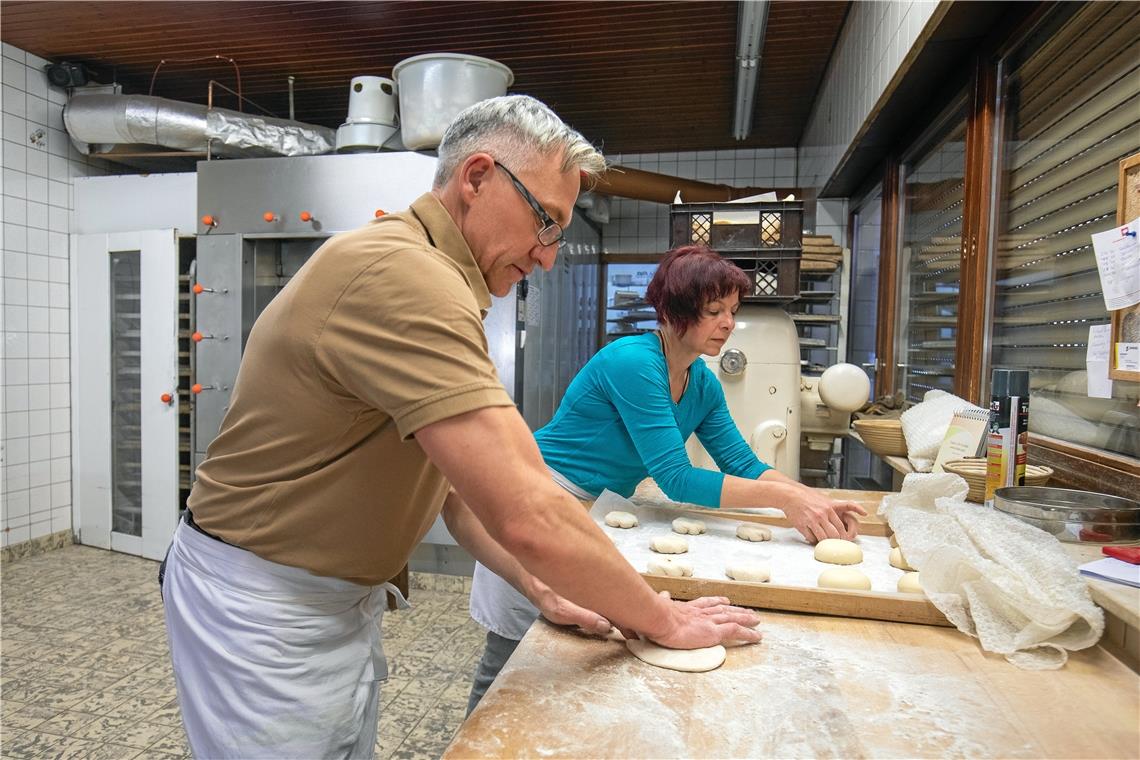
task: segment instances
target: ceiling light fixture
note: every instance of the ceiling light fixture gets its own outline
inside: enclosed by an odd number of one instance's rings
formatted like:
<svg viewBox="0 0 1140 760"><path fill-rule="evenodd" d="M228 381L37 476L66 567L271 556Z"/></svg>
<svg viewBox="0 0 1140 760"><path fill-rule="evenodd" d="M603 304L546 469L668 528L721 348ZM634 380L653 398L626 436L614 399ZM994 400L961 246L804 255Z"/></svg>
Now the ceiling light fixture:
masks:
<svg viewBox="0 0 1140 760"><path fill-rule="evenodd" d="M736 94L733 124L733 137L739 141L747 138L751 130L754 105L757 87L761 52L763 45L769 6L768 0L742 0L739 4L738 23L738 39L736 53Z"/></svg>

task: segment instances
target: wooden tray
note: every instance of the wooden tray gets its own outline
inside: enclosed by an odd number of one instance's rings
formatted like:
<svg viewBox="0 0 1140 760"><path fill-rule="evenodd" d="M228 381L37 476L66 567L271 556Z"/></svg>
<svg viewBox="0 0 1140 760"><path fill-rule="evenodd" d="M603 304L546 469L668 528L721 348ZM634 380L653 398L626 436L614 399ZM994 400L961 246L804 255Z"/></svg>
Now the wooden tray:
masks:
<svg viewBox="0 0 1140 760"><path fill-rule="evenodd" d="M643 574L649 585L657 591L667 591L675 599L691 599L703 596L726 596L735 604L752 607L858 618L944 626L951 625L940 611L923 595L886 592L827 589L703 578L680 578ZM833 499L855 501L869 513L859 519L861 535L888 537L893 533L888 523L876 514L884 492L838 489L823 489ZM676 505L678 511L698 515L704 519L727 519L784 527L793 527L787 518L726 509L713 510L690 505ZM634 496L634 502L665 509L672 505L659 503L664 497L657 485L648 479L640 484Z"/></svg>
<svg viewBox="0 0 1140 760"><path fill-rule="evenodd" d="M685 600L705 596L726 596L733 604L756 608L930 625L952 626L943 614L923 595L899 593L810 588L772 584L696 578L677 578L658 575L642 574L651 587L658 591L668 591L672 598Z"/></svg>

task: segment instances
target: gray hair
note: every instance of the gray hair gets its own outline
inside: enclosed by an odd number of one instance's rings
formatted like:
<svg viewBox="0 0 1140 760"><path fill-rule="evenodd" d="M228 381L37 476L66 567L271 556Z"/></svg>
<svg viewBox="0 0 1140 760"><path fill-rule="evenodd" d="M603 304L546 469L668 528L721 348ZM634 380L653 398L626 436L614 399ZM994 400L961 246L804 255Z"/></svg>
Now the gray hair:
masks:
<svg viewBox="0 0 1140 760"><path fill-rule="evenodd" d="M561 171L566 172L576 168L593 181L607 168L604 156L579 133L565 124L550 108L537 99L524 95L507 95L481 101L460 112L448 127L438 148L438 164L432 187L437 189L446 184L460 164L475 152L487 152L515 172L527 167L537 158L562 153Z"/></svg>

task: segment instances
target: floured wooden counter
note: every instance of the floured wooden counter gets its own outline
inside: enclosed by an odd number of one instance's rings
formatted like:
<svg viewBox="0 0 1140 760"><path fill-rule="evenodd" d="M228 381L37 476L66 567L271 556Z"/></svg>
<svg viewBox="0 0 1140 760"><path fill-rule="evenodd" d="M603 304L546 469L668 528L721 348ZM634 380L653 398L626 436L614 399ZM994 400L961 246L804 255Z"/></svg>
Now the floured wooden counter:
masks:
<svg viewBox="0 0 1140 760"><path fill-rule="evenodd" d="M766 611L762 616L763 642L731 649L722 668L703 674L661 670L635 659L621 643L588 637L538 620L444 754L444 758L572 757L581 758L859 757L1136 757L1140 752L1140 677L1099 647L1072 654L1065 668L1054 671L1025 671L979 649L976 641L948 628Z"/></svg>

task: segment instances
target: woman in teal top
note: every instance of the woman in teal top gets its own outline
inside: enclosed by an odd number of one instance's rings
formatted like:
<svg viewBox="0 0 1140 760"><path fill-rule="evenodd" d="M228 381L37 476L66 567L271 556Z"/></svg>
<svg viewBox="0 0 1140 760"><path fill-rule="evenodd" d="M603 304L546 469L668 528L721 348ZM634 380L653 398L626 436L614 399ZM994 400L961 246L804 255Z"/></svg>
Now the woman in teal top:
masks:
<svg viewBox="0 0 1140 760"><path fill-rule="evenodd" d="M733 329L740 298L750 292L751 282L739 268L705 246L686 246L667 253L647 289L646 300L657 310L660 331L620 339L598 351L572 381L553 419L534 435L554 479L579 498L594 498L607 489L628 497L645 477L652 477L670 499L711 507L773 507L781 509L809 543L828 538L853 538L857 531L856 515L866 512L854 502L836 501L779 473L756 457L729 414L720 383L699 357L718 355ZM581 621L583 612L527 577L503 578L477 563L471 593L471 616L488 630L486 648L476 674L468 709L472 710L540 611L555 622ZM694 467L688 457L684 443L694 432L722 471ZM515 588L528 588L526 597Z"/></svg>
<svg viewBox="0 0 1140 760"><path fill-rule="evenodd" d="M672 500L719 508L725 473L754 480L771 467L759 460L742 437L727 408L720 383L702 360L694 359L688 367L688 386L676 401L670 395L664 334L658 332L622 338L602 349L573 379L552 421L534 435L547 465L593 497L608 489L628 498L641 481L650 475ZM694 432L722 471L717 472L692 466L684 443Z"/></svg>

